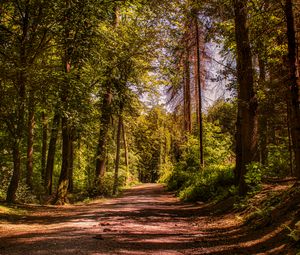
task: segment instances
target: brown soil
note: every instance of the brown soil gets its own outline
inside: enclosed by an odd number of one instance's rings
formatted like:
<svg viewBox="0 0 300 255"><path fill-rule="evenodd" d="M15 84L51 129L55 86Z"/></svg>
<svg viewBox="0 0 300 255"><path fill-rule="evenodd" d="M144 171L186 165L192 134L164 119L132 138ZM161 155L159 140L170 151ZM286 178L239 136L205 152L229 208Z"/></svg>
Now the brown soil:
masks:
<svg viewBox="0 0 300 255"><path fill-rule="evenodd" d="M37 254L41 255L48 254L88 254L92 255L101 254L128 254L132 255L141 254L228 254L296 254L289 244L287 237L288 232L281 222L275 225L254 231L243 225L234 213L218 214L216 206L201 204L182 203L170 193L166 192L161 185L155 184L139 185L125 192L122 197L100 202L94 202L87 205L77 205L60 207L52 206L34 206L26 208L31 212L25 217L5 219L0 222L0 254Z"/></svg>

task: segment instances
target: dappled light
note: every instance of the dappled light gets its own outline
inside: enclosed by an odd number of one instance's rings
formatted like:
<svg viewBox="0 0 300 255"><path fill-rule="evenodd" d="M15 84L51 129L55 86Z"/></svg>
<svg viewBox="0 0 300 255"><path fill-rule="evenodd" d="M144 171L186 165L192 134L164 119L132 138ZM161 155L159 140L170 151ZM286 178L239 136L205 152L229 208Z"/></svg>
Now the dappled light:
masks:
<svg viewBox="0 0 300 255"><path fill-rule="evenodd" d="M70 254L74 252L81 254L146 254L159 252L161 254L251 254L269 251L269 254L279 254L285 250L285 245L275 242L288 232L279 226L275 229L260 230L253 232L237 223L233 215L228 214L221 216L212 214L211 205L202 205L179 202L172 194L165 191L161 185L153 184L151 185L142 185L125 192L124 196L102 203L96 203L92 205L74 206L67 208L57 208L53 211L45 212L45 208L36 208L35 212L30 218L14 222L7 222L6 230L1 228L1 239L0 244L3 254L55 254L58 250L60 254ZM39 215L44 213L44 217Z"/></svg>
<svg viewBox="0 0 300 255"><path fill-rule="evenodd" d="M0 254L37 254L129 254L229 254L274 254L300 255L300 0L78 0L1 0L0 5Z"/></svg>

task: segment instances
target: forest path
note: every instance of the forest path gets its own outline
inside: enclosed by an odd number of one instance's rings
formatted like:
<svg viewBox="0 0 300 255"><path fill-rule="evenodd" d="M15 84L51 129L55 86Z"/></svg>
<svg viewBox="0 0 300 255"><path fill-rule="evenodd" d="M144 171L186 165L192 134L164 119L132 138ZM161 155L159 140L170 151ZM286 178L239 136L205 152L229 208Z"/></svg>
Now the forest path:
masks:
<svg viewBox="0 0 300 255"><path fill-rule="evenodd" d="M141 254L229 254L277 254L273 253L256 253L258 244L253 237L246 236L244 232L238 226L238 222L232 215L224 216L212 216L210 211L203 205L179 202L172 194L165 191L162 185L156 184L143 184L126 191L120 198L112 199L102 202L94 202L87 205L77 205L61 207L50 206L34 207L28 216L18 219L0 223L0 254L31 254L35 255L54 254L89 254L93 255L100 254L126 254L130 255ZM262 249L269 250L266 246Z"/></svg>

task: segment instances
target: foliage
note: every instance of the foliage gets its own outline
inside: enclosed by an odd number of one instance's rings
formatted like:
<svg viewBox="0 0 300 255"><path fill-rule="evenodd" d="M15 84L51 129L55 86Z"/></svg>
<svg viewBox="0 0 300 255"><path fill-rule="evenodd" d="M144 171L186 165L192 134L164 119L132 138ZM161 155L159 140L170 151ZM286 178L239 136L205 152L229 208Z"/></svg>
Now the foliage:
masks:
<svg viewBox="0 0 300 255"><path fill-rule="evenodd" d="M290 232L288 235L290 237L296 242L298 242L300 239L300 222L298 221L295 225L295 226L292 230L290 227L286 226Z"/></svg>
<svg viewBox="0 0 300 255"><path fill-rule="evenodd" d="M16 198L18 202L23 203L38 203L38 201L36 197L33 193L31 189L27 185L24 179L20 183L16 194Z"/></svg>
<svg viewBox="0 0 300 255"><path fill-rule="evenodd" d="M216 125L220 127L222 133L228 133L233 137L234 137L235 131L236 106L234 103L228 102L222 99L218 99L211 107L209 107L207 114L207 121Z"/></svg>
<svg viewBox="0 0 300 255"><path fill-rule="evenodd" d="M287 176L291 170L290 167L290 157L288 149L285 144L276 145L272 144L268 144L268 156L267 163L265 167L265 171L267 176L280 178L281 177Z"/></svg>
<svg viewBox="0 0 300 255"><path fill-rule="evenodd" d="M192 179L190 175L188 180L179 192L179 196L182 200L189 201L206 201L212 198L216 199L220 199L225 197L229 195L228 188L233 185L233 168L229 166L221 167L223 166L216 166L212 167L205 168L203 172L199 172L192 175Z"/></svg>
<svg viewBox="0 0 300 255"><path fill-rule="evenodd" d="M188 136L185 142L181 146L181 152L182 150L180 161L174 165L174 167L169 169L168 173L162 176L161 181L166 182L169 189L176 191L180 198L184 200L193 201L199 200L206 201L211 198L219 198L229 195L229 190L233 183L233 166L230 161L232 156L230 151L231 141L226 134L221 134L219 127L211 123L205 123L204 142L205 140L205 166L202 170L199 166L199 142L197 138L193 136Z"/></svg>
<svg viewBox="0 0 300 255"><path fill-rule="evenodd" d="M48 154L49 144L54 116L58 115L60 120L67 119L73 146L73 174L67 178L73 179L75 193L90 195L111 195L115 162L116 136L116 118L122 113L127 138L129 165L125 164L125 143L121 141L120 187L133 183L159 181L165 183L184 200L219 198L236 193L236 187L232 186L237 114L236 49L233 6L230 0L196 1L102 1L91 0L83 1L20 1L1 2L0 31L0 199L4 201L15 167L19 167L16 196L18 202L35 202L45 193L45 163ZM259 131L259 163L253 162L247 166L246 182L252 196L259 190L266 177L284 177L293 174L294 158L291 141L291 116L286 78L288 74L286 66L287 40L282 3L274 0L267 1L247 1L249 32L254 63L254 78L258 97ZM203 42L203 58L200 66L204 69L208 61L225 66L216 71L218 76L216 84L224 84L232 91L230 100L218 99L209 107L203 109L204 129L204 150L205 166L200 169L198 131L196 116L195 81L191 82L191 111L193 130L189 133L183 132L183 58L186 36L189 35L189 47L195 48L193 25L186 25L195 18L199 21ZM102 117L105 110L102 104L108 91L112 97L106 146L106 173L99 187L95 187L95 163L99 131L104 125ZM51 153L54 157L53 188L57 188L61 169L64 162L62 128L60 123L55 150ZM33 162L32 187L24 182L28 173L26 155L31 148ZM33 147L29 148L28 143L30 130L33 134ZM206 52L206 45L218 45L212 52ZM162 104L171 93L172 101L168 106ZM31 130L28 122L32 111L34 116ZM202 77L204 85L210 77L208 73ZM196 72L190 68L191 81ZM171 88L166 96L166 88Z"/></svg>
<svg viewBox="0 0 300 255"><path fill-rule="evenodd" d="M246 166L247 172L245 176L245 182L247 183L249 190L250 193L254 193L260 190L262 182L263 172L263 168L261 164L257 162L253 162Z"/></svg>

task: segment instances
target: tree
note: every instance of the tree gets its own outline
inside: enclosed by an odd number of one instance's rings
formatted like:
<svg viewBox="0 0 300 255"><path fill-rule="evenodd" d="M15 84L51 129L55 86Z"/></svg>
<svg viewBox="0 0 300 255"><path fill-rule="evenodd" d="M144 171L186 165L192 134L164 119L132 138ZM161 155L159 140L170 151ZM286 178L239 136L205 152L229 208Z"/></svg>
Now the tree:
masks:
<svg viewBox="0 0 300 255"><path fill-rule="evenodd" d="M300 178L300 120L299 97L299 88L300 84L299 75L299 52L297 51L296 40L296 33L295 28L296 24L293 12L293 4L296 4L291 0L286 0L285 5L285 11L287 28L288 48L288 67L289 73L288 82L290 90L291 120L291 129L293 145L294 152L295 156L296 174L297 178Z"/></svg>
<svg viewBox="0 0 300 255"><path fill-rule="evenodd" d="M70 183L70 175L72 172L74 156L73 143L75 139L75 135L80 122L80 107L89 96L89 90L86 83L81 80L82 69L86 60L88 59L93 45L93 39L95 36L95 32L98 21L97 13L95 8L96 2L91 0L87 2L66 0L61 7L63 11L60 18L60 30L57 39L61 44L60 55L62 63L60 94L60 101L62 110L61 115L62 141L62 162L58 186L54 203L63 204L67 201L67 195Z"/></svg>
<svg viewBox="0 0 300 255"><path fill-rule="evenodd" d="M254 78L252 62L252 57L249 39L249 34L247 20L247 1L235 0L233 2L235 17L235 33L237 53L237 68L238 90L238 105L237 128L237 135L236 139L237 143L236 150L236 179L239 184L239 192L241 195L245 195L247 191L247 186L245 180L245 175L247 171L247 165L257 159L257 101L254 86Z"/></svg>
<svg viewBox="0 0 300 255"><path fill-rule="evenodd" d="M114 179L113 192L114 195L117 194L118 189L119 185L119 173L120 155L121 137L122 127L123 119L122 121L122 116L120 113L118 120L117 134L116 149L115 167Z"/></svg>
<svg viewBox="0 0 300 255"><path fill-rule="evenodd" d="M7 97L11 96L15 97L15 101L7 98L12 104L11 110L5 110L7 128L10 132L12 141L11 146L14 167L12 177L7 192L7 196L6 200L9 202L14 202L16 198L16 193L22 172L22 148L25 137L25 128L26 108L28 108L28 120L27 167L27 184L32 188L33 157L33 144L34 102L33 97L35 89L32 85L36 83L32 78L37 71L35 70L39 58L48 45L50 32L49 25L52 16L52 4L47 2L33 2L29 1L7 2L1 4L3 14L0 28L2 44L0 49L1 55L5 61L1 62L3 70L8 74L2 75L3 85L3 91Z"/></svg>

